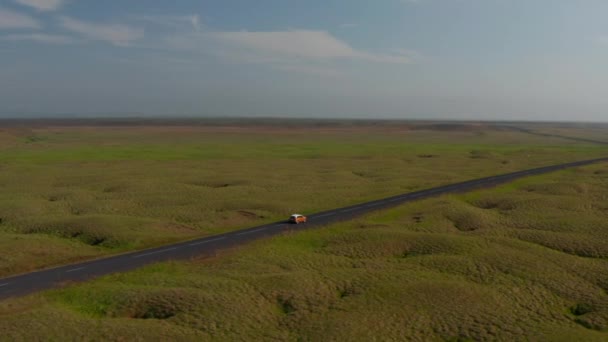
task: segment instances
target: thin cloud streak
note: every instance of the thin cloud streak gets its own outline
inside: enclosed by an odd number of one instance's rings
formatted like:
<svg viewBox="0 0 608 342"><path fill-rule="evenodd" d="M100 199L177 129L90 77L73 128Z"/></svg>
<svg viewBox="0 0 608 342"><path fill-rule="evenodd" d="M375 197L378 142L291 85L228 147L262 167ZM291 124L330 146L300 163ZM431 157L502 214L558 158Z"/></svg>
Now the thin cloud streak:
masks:
<svg viewBox="0 0 608 342"><path fill-rule="evenodd" d="M101 24L86 22L65 16L59 18L62 27L68 30L79 34L88 39L108 42L116 46L127 47L133 42L144 37L144 30L140 28L135 28L130 26L119 24Z"/></svg>
<svg viewBox="0 0 608 342"><path fill-rule="evenodd" d="M32 17L11 10L5 9L0 7L0 29L37 29L41 27L40 23Z"/></svg>
<svg viewBox="0 0 608 342"><path fill-rule="evenodd" d="M10 34L5 36L1 36L0 40L7 41L29 41L41 43L60 45L64 45L73 43L76 41L72 38L67 36L60 35L56 35L37 33L32 33L30 34Z"/></svg>
<svg viewBox="0 0 608 342"><path fill-rule="evenodd" d="M18 3L22 5L34 8L40 11L53 11L59 8L64 5L65 1L63 0L14 0Z"/></svg>
<svg viewBox="0 0 608 342"><path fill-rule="evenodd" d="M201 30L202 26L200 16L196 14L190 15L141 15L133 17L134 20L146 22L161 26L178 29L192 29L197 32Z"/></svg>

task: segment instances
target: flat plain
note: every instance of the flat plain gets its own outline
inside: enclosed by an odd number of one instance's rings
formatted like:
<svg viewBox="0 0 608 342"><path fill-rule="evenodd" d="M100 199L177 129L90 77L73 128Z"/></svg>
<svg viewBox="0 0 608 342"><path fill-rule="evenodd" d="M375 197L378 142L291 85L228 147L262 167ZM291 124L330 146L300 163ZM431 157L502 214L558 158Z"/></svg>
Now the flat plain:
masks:
<svg viewBox="0 0 608 342"><path fill-rule="evenodd" d="M480 124L459 124L379 122L262 122L170 122L155 126L128 122L74 122L68 121L6 123L0 133L0 246L4 252L0 256L0 277L70 262L204 236L283 219L292 212L310 213L443 184L556 163L603 156L603 146L513 131L504 127Z"/></svg>
<svg viewBox="0 0 608 342"><path fill-rule="evenodd" d="M364 340L379 339L443 340L498 339L605 340L608 326L607 268L608 165L602 164L523 180L502 187L418 202L319 230L286 235L206 259L158 264L130 273L105 277L93 282L0 303L0 329L11 339L60 338L129 340L194 339ZM550 135L539 135L490 124L285 122L278 124L157 125L8 125L0 134L1 195L0 200L0 274L7 275L63 263L217 233L282 219L294 211L313 212L469 179L565 162L606 156L606 146L557 136L584 136L585 127L536 125L529 129ZM602 130L593 126L593 138L603 140Z"/></svg>

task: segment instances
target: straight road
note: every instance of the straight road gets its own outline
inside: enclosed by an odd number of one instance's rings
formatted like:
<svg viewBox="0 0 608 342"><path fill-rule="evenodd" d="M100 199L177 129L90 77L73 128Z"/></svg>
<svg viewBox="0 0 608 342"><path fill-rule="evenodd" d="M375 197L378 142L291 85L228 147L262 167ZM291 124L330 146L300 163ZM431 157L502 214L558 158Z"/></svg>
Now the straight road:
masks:
<svg viewBox="0 0 608 342"><path fill-rule="evenodd" d="M310 229L341 221L346 221L370 212L391 207L418 200L450 193L463 192L483 187L489 187L515 180L519 178L602 162L607 162L608 158L595 159L555 165L473 180L414 192L342 208L326 211L308 216L308 223L299 225L291 225L285 222L278 222L265 225L156 248L128 253L105 258L28 273L0 279L0 300L12 297L21 296L48 289L64 286L75 282L79 282L114 273L132 270L153 263L171 260L181 260L195 257L212 255L218 251L242 245L252 241L281 234L290 230Z"/></svg>

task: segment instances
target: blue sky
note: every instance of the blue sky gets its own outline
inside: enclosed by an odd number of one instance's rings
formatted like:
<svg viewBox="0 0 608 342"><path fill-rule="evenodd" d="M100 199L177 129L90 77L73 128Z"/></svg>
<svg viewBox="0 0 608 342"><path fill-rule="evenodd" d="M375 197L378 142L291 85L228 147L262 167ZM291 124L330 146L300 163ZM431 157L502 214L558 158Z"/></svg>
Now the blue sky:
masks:
<svg viewBox="0 0 608 342"><path fill-rule="evenodd" d="M0 0L0 115L11 116L76 114L80 115L269 116L321 117L608 121L608 1L600 0L235 0Z"/></svg>

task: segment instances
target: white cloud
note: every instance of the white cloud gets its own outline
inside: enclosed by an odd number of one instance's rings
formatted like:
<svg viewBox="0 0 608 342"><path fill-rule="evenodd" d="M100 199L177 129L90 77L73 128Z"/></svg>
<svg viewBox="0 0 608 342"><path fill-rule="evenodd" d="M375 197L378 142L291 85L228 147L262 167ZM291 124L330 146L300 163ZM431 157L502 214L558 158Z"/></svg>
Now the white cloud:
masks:
<svg viewBox="0 0 608 342"><path fill-rule="evenodd" d="M129 46L134 41L143 38L144 34L144 30L142 29L119 24L99 24L86 22L67 17L60 17L61 25L66 29L79 34L89 39L94 40L105 41L117 46Z"/></svg>
<svg viewBox="0 0 608 342"><path fill-rule="evenodd" d="M297 59L307 61L332 60L345 59L364 60L383 63L408 63L409 59L402 55L378 54L357 50L346 43L336 38L324 31L296 30L292 31L258 32L243 31L239 32L224 32L206 33L211 39L219 43L223 48L232 49L235 54L239 54L244 58L272 60L280 59L285 60Z"/></svg>
<svg viewBox="0 0 608 342"><path fill-rule="evenodd" d="M201 23L200 16L196 14L191 15L185 15L181 16L177 15L146 15L138 16L134 17L135 20L144 21L163 26L178 29L188 28L197 31L201 31Z"/></svg>
<svg viewBox="0 0 608 342"><path fill-rule="evenodd" d="M171 50L182 50L212 55L225 62L236 63L250 63L265 64L275 69L290 72L306 73L327 76L335 76L342 75L338 62L347 60L394 64L405 64L411 62L409 55L401 51L395 54L374 53L355 49L345 42L324 31L298 30L291 31L259 32L244 31L236 32L202 32L169 36L166 41Z"/></svg>
<svg viewBox="0 0 608 342"><path fill-rule="evenodd" d="M63 0L15 0L16 2L26 6L32 7L38 10L43 11L52 11L57 9L63 5L65 1Z"/></svg>
<svg viewBox="0 0 608 342"><path fill-rule="evenodd" d="M6 9L0 8L0 29L35 29L40 27L40 24L33 18L29 16L25 15Z"/></svg>
<svg viewBox="0 0 608 342"><path fill-rule="evenodd" d="M268 54L272 56L281 56L310 59L339 58L351 57L357 54L348 44L340 41L325 32L319 31L289 31L267 32L252 32L245 31L241 32L221 32L212 34L215 38L225 43L235 47L248 49L254 52Z"/></svg>
<svg viewBox="0 0 608 342"><path fill-rule="evenodd" d="M0 40L9 41L32 41L42 43L62 45L73 43L74 41L71 37L59 35L42 34L36 33L30 34L11 34L3 36L0 36Z"/></svg>

